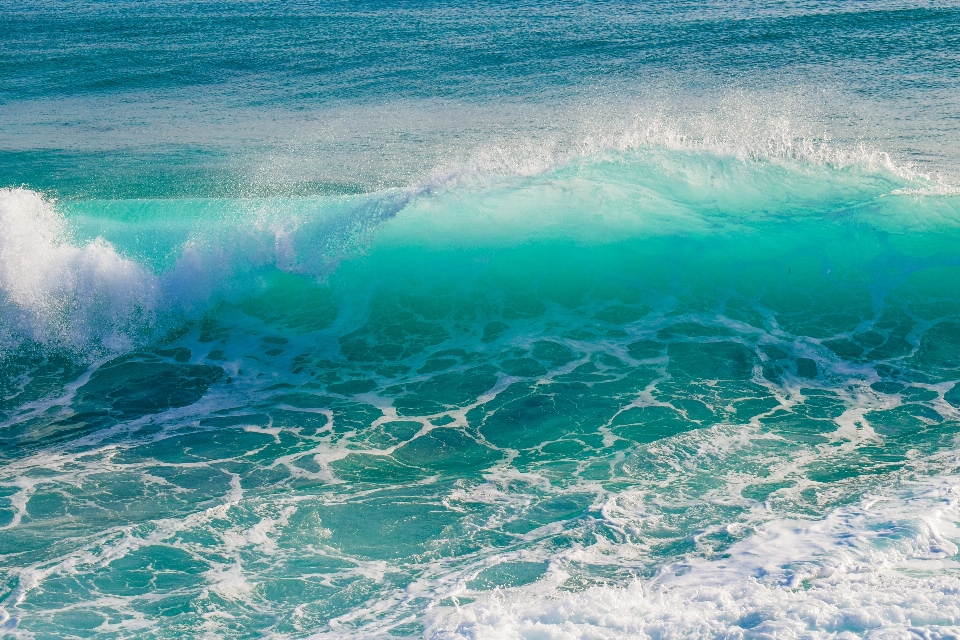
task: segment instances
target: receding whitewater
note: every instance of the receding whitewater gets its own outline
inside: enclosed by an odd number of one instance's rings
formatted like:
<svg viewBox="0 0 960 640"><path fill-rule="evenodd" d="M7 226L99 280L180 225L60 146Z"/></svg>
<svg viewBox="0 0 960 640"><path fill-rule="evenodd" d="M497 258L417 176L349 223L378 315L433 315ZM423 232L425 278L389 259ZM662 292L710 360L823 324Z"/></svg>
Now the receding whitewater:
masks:
<svg viewBox="0 0 960 640"><path fill-rule="evenodd" d="M423 638L434 639L793 638L958 638L960 634L960 201L957 187L960 12L947 4L666 5L655 10L626 4L454 6L170 4L105 6L76 2L0 4L9 25L0 47L0 632L15 638Z"/></svg>

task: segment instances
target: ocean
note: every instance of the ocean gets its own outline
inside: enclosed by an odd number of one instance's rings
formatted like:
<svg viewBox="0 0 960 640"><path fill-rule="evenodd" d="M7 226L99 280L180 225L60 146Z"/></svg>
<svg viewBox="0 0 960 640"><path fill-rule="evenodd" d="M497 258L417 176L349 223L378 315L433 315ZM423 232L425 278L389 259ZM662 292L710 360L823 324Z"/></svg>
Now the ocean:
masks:
<svg viewBox="0 0 960 640"><path fill-rule="evenodd" d="M395 638L514 640L721 638L960 638L960 9L956 2L709 1L375 2L0 0L0 635L16 638Z"/></svg>

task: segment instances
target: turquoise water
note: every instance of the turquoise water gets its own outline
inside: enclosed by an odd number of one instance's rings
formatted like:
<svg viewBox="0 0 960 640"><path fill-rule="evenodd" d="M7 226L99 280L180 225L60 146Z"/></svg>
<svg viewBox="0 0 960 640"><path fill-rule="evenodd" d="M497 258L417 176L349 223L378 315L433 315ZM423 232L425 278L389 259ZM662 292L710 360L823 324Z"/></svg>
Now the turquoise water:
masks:
<svg viewBox="0 0 960 640"><path fill-rule="evenodd" d="M432 638L948 638L960 635L960 131L960 10L947 3L476 4L28 3L0 5L0 350L0 632L21 638Z"/></svg>

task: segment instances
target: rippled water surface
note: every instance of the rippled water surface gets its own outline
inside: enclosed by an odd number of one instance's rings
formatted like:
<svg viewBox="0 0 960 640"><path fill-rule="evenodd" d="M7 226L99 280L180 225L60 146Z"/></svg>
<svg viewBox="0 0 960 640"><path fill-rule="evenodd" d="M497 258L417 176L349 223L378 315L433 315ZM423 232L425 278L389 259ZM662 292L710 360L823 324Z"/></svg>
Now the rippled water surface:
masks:
<svg viewBox="0 0 960 640"><path fill-rule="evenodd" d="M379 4L0 2L0 424L0 632L23 638L311 637L538 638L948 638L960 635L960 203L959 196L960 10L948 3L627 3Z"/></svg>

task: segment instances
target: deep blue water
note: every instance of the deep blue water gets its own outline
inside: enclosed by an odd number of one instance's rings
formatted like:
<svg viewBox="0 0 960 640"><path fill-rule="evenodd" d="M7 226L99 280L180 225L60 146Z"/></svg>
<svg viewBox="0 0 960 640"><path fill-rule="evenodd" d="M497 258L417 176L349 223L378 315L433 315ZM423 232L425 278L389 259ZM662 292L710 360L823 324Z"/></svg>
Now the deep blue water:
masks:
<svg viewBox="0 0 960 640"><path fill-rule="evenodd" d="M960 633L960 8L952 3L822 2L512 3L0 2L0 632L23 638L309 637L550 638L950 638Z"/></svg>

